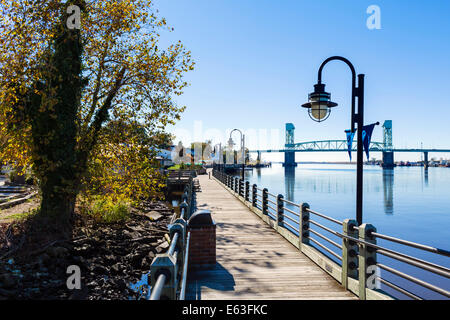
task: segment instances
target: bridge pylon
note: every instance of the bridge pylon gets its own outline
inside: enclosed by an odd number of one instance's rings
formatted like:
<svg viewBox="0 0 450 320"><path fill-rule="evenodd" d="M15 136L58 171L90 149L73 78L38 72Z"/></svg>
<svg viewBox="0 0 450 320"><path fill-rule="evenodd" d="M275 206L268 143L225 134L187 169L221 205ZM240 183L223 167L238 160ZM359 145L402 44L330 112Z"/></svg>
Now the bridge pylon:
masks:
<svg viewBox="0 0 450 320"><path fill-rule="evenodd" d="M394 156L392 138L392 120L385 120L385 121L383 125L383 144L384 144L382 156L383 163L382 166L384 168L392 168L395 166L394 161Z"/></svg>
<svg viewBox="0 0 450 320"><path fill-rule="evenodd" d="M288 149L294 148L294 138L295 126L291 123L286 123L286 137L285 148ZM298 165L295 161L295 151L286 151L285 153L285 157L283 165L285 167L294 167Z"/></svg>

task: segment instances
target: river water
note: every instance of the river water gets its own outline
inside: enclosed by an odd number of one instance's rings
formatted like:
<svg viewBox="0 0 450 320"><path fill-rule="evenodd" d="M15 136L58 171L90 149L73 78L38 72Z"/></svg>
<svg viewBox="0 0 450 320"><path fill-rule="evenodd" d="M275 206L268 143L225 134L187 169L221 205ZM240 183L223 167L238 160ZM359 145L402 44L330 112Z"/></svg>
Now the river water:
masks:
<svg viewBox="0 0 450 320"><path fill-rule="evenodd" d="M364 199L363 222L373 224L379 233L443 249L450 250L450 168L433 167L426 170L421 167L399 167L387 170L377 166L364 166ZM356 183L356 165L320 164L300 164L295 168L285 168L280 164L275 164L269 168L254 169L246 172L246 179L260 188L267 188L271 194L283 194L285 199L298 203L307 202L311 209L342 221L347 218L355 219ZM450 280L442 277L378 254L377 261L450 291ZM377 244L450 268L450 258L378 239ZM424 298L431 299L443 299L443 296L380 269L380 276ZM337 231L341 231L340 226L316 216L310 216L316 221ZM406 299L407 297L381 284L381 289L398 298ZM342 254L338 248L311 234L311 236L337 253ZM340 244L340 239L316 227L310 227ZM292 206L292 210L299 210Z"/></svg>

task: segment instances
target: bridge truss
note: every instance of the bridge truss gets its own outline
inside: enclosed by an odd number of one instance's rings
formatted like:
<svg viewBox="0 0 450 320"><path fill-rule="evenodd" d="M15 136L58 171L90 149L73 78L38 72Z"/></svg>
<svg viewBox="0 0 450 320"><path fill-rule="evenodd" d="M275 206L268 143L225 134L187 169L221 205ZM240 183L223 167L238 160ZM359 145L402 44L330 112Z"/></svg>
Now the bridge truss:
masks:
<svg viewBox="0 0 450 320"><path fill-rule="evenodd" d="M347 152L347 140L324 140L322 141L317 141L303 142L294 144L286 145L285 149L250 150L249 152L254 153L288 152ZM423 149L419 148L411 149L397 149L390 146L386 148L384 142L370 142L369 152L450 152L450 149ZM352 151L357 151L357 141L353 141L352 147Z"/></svg>
<svg viewBox="0 0 450 320"><path fill-rule="evenodd" d="M324 151L329 152L348 151L347 144L347 140L325 140L323 141L315 141L305 142L288 145L286 145L285 149L276 150L272 149L266 150L252 150L248 152L311 152L319 152ZM372 151L384 151L384 144L379 142L371 142L369 150ZM352 151L357 151L357 142L353 141L352 147Z"/></svg>

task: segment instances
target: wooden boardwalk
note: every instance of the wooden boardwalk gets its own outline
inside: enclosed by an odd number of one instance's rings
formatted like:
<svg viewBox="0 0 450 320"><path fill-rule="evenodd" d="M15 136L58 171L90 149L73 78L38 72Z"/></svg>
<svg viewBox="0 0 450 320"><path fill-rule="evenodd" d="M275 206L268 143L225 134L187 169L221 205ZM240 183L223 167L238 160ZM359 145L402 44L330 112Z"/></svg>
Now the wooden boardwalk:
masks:
<svg viewBox="0 0 450 320"><path fill-rule="evenodd" d="M189 272L186 299L190 300L227 299L321 299L358 299L350 292L345 290L340 284L291 244L266 224L230 193L220 184L212 178L201 174L199 178L201 189L197 194L197 206L198 210L209 209L217 225L217 262L214 270L201 270Z"/></svg>

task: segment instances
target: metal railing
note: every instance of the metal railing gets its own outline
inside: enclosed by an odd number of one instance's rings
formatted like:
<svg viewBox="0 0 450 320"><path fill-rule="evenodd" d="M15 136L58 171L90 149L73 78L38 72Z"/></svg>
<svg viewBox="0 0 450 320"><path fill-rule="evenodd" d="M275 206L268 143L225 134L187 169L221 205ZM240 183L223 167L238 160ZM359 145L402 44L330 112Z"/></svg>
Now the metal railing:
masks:
<svg viewBox="0 0 450 320"><path fill-rule="evenodd" d="M188 264L189 250L190 232L187 232L187 222L192 214L194 205L193 200L193 190L194 186L192 176L184 190L182 197L182 202L180 205L180 217L174 218L169 227L170 237L170 245L168 251L162 254L158 254L153 260L150 268L151 288L150 300L170 299L171 300L184 300L186 288Z"/></svg>
<svg viewBox="0 0 450 320"><path fill-rule="evenodd" d="M450 269L446 267L377 244L377 239L446 257L450 257L450 251L401 239L379 233L372 224L364 224L358 227L355 220L349 219L341 221L311 209L307 203L297 203L284 199L282 195L270 194L267 188L260 188L255 184L245 188L245 192L239 187L243 184L248 185L248 181L244 181L213 169L213 176L224 185L251 209L289 241L342 284L347 289L358 295L362 299L388 299L393 297L383 291L376 285L376 281L383 285L412 299L423 299L419 293L414 293L398 284L379 276L378 268L423 288L430 290L445 298L450 298L450 292L443 288L413 276L377 260L377 256L380 255L417 268L442 278L450 279ZM329 226L316 220L316 217L325 221ZM339 239L340 243L333 239Z"/></svg>

